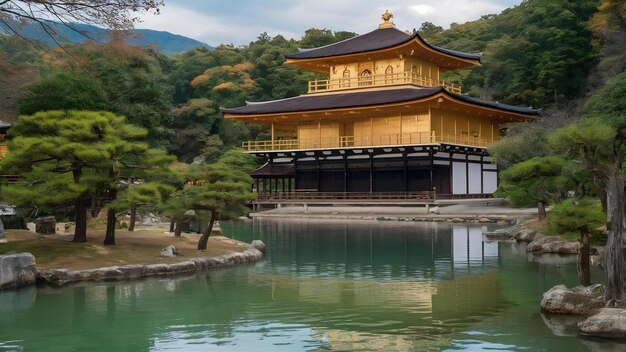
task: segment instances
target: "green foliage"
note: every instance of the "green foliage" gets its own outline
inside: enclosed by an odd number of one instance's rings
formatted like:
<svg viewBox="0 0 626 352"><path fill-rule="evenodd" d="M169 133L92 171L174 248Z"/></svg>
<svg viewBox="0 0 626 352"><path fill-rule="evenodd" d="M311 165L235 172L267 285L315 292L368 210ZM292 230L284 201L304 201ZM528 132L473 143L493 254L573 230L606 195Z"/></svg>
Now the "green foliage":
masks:
<svg viewBox="0 0 626 352"><path fill-rule="evenodd" d="M148 144L141 141L148 135L146 130L126 123L125 118L106 112L72 111L50 111L22 116L9 132L10 139L9 143L10 153L0 161L0 168L4 174L20 175L20 183L3 186L2 199L23 208L41 207L48 208L66 207L80 199L84 199L88 196L97 197L101 192L117 189L120 178L141 178L172 160L161 151L149 148Z"/></svg>
<svg viewBox="0 0 626 352"><path fill-rule="evenodd" d="M126 116L129 123L145 128L148 132L148 137L153 144L162 144L170 135L168 128L171 121L171 101L172 91L167 81L166 73L169 69L168 59L150 49L127 46L116 42L108 44L88 44L69 46L65 48L72 56L71 61L67 56L67 52L57 49L45 54L46 60L51 67L66 71L78 77L87 75L96 82L98 87L106 95L106 103L103 108L116 114ZM39 94L34 94L29 98L35 101L45 101L45 92L38 91Z"/></svg>
<svg viewBox="0 0 626 352"><path fill-rule="evenodd" d="M356 33L350 32L337 32L333 33L333 31L326 29L320 29L312 28L305 31L305 34L302 38L299 43L301 48L313 48L327 45L356 36Z"/></svg>
<svg viewBox="0 0 626 352"><path fill-rule="evenodd" d="M500 174L502 180L495 195L509 198L512 202L514 206L533 206L540 202L549 202L549 201L563 198L563 193L568 191L568 187L571 186L571 180L567 177L563 176L563 169L565 164L565 160L561 158L553 156L548 156L544 157L536 157L514 165Z"/></svg>
<svg viewBox="0 0 626 352"><path fill-rule="evenodd" d="M584 108L584 113L585 117L598 119L603 122L619 130L626 131L626 70L609 81L600 89L593 94L588 100Z"/></svg>
<svg viewBox="0 0 626 352"><path fill-rule="evenodd" d="M603 210L599 200L592 198L571 198L563 201L554 205L547 218L548 222L545 232L551 235L557 235L572 239L579 239L581 231L589 231L591 244L603 245L606 241L606 237L603 233L602 228L606 222L606 214Z"/></svg>
<svg viewBox="0 0 626 352"><path fill-rule="evenodd" d="M238 150L231 150L223 155L217 162L210 164L193 164L184 172L185 184L184 188L172 194L166 202L161 207L162 213L177 222L191 220L205 213L210 213L218 219L229 219L247 213L245 202L253 200L256 196L251 191L252 178L248 174L254 167L254 161L252 157L242 153Z"/></svg>
<svg viewBox="0 0 626 352"><path fill-rule="evenodd" d="M57 110L106 110L107 105L107 98L104 91L95 80L80 72L61 71L55 73L32 85L28 89L28 93L21 101L19 105L19 110L21 114L33 114L40 111Z"/></svg>
<svg viewBox="0 0 626 352"><path fill-rule="evenodd" d="M592 45L593 36L587 23L596 11L598 0L571 1L567 0L544 1L540 0L528 0L497 15L483 16L480 20L458 25L452 25L450 29L428 37L433 44L452 49L474 52L483 52L483 65L461 73L457 79L461 79L465 90L477 96L507 103L539 107L577 97L584 93L583 89L587 74L594 64L597 51Z"/></svg>
<svg viewBox="0 0 626 352"><path fill-rule="evenodd" d="M497 143L489 148L489 153L495 160L498 165L505 168L529 159L533 157L541 157L551 154L547 142L547 131L536 124L522 123L517 123L508 129L506 135L501 138Z"/></svg>

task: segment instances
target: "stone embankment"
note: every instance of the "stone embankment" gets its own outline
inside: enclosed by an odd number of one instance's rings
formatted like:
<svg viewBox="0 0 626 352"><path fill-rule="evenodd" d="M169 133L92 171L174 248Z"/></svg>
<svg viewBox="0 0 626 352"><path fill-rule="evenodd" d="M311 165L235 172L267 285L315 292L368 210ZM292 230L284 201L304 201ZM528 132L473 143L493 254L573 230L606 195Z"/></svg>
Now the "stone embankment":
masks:
<svg viewBox="0 0 626 352"><path fill-rule="evenodd" d="M522 223L520 223L509 228L497 230L493 232L486 232L482 234L486 240L495 241L502 240L522 242L527 242L527 252L535 254L559 254L564 255L577 254L579 247L578 241L573 241L557 236L546 236L533 229L529 228ZM598 256L602 252L602 248L597 248L593 247L591 251L592 255L592 263L600 262Z"/></svg>
<svg viewBox="0 0 626 352"><path fill-rule="evenodd" d="M263 258L266 244L256 239L248 248L242 251L215 257L199 257L172 264L135 264L82 270L52 269L40 271L36 271L35 259L33 255L29 253L12 254L0 256L0 289L15 288L31 285L37 282L58 286L81 281L115 281L135 279L147 277L173 275L193 272L203 270L232 266L254 262Z"/></svg>
<svg viewBox="0 0 626 352"><path fill-rule="evenodd" d="M236 252L216 257L202 257L190 259L182 262L170 264L158 264L114 266L110 267L87 270L78 270L56 269L47 270L37 273L37 281L40 282L53 285L62 285L73 282L84 281L116 281L134 279L146 277L170 275L188 273L201 270L232 266L241 264L250 263L259 260L263 257L263 253L254 247L252 247L242 252Z"/></svg>

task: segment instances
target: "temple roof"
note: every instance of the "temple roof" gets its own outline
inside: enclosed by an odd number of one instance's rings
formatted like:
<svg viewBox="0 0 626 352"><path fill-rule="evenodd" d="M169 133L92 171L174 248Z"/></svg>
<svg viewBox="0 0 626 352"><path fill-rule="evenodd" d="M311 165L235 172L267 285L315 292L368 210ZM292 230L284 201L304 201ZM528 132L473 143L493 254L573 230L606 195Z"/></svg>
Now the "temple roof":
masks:
<svg viewBox="0 0 626 352"><path fill-rule="evenodd" d="M289 59L309 59L329 57L367 52L390 48L407 43L415 39L425 46L431 49L441 53L464 59L475 60L480 60L481 55L461 52L442 48L428 44L417 32L411 35L392 27L393 28L379 28L369 33L351 38L332 44L312 49L300 49L300 53L284 55Z"/></svg>
<svg viewBox="0 0 626 352"><path fill-rule="evenodd" d="M464 95L453 94L441 87L432 88L405 88L334 94L322 94L301 95L296 97L279 100L255 103L248 102L246 106L236 108L222 109L225 114L240 115L274 114L285 113L363 107L398 103L409 102L429 98L441 93L453 100L512 113L527 115L538 115L541 110L486 101Z"/></svg>

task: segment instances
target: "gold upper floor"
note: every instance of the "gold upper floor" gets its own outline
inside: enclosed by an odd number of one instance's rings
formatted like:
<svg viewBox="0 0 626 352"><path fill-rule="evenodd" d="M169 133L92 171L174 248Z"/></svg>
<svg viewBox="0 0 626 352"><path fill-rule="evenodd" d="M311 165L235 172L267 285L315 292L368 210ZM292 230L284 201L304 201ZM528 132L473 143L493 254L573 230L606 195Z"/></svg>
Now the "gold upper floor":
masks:
<svg viewBox="0 0 626 352"><path fill-rule="evenodd" d="M453 111L433 108L420 110L392 109L379 111L373 110L368 113L358 114L347 114L334 118L328 117L316 119L303 117L289 121L278 121L271 124L271 139L263 141L247 141L241 146L246 150L252 152L265 151L365 147L398 146L440 143L445 143L481 147L488 147L499 139L499 129L498 122L486 116L472 116L459 111Z"/></svg>
<svg viewBox="0 0 626 352"><path fill-rule="evenodd" d="M439 72L437 66L415 60L411 62L392 60L386 60L372 65L365 68L360 64L344 65L340 68L341 72L339 74L336 67L332 67L330 78L322 80L314 80L308 82L308 93L315 93L366 88L403 85L411 85L419 87L434 87L441 86L453 93L462 94L462 90L461 85L447 82L443 80L439 79Z"/></svg>

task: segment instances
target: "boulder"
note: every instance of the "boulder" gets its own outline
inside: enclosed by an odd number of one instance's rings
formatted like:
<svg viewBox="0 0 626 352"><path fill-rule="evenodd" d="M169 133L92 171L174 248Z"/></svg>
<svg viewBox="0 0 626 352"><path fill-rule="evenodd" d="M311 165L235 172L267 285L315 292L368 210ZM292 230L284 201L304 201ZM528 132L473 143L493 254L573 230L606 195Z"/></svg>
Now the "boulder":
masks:
<svg viewBox="0 0 626 352"><path fill-rule="evenodd" d="M219 227L214 227L212 230L210 235L213 236L222 236L223 234L223 232L221 228Z"/></svg>
<svg viewBox="0 0 626 352"><path fill-rule="evenodd" d="M593 285L586 287L580 287L568 288L564 285L557 285L544 293L541 302L541 308L544 312L563 314L577 314L586 315L595 313L604 306L603 299L604 288L603 285Z"/></svg>
<svg viewBox="0 0 626 352"><path fill-rule="evenodd" d="M171 245L169 245L161 250L160 252L160 256L165 257L174 257L179 254L175 246Z"/></svg>
<svg viewBox="0 0 626 352"><path fill-rule="evenodd" d="M260 240L254 240L251 242L251 246L256 249L263 253L265 253L265 243Z"/></svg>
<svg viewBox="0 0 626 352"><path fill-rule="evenodd" d="M523 228L518 232L516 233L514 237L516 241L521 242L532 242L535 238L537 234L537 231L532 229L527 228Z"/></svg>
<svg viewBox="0 0 626 352"><path fill-rule="evenodd" d="M36 219L35 220L35 232L42 235L55 234L56 232L56 221L54 216L47 216L43 217L40 217Z"/></svg>
<svg viewBox="0 0 626 352"><path fill-rule="evenodd" d="M31 285L35 283L37 273L36 268L35 257L29 253L18 253L16 254L0 255L0 289L14 288Z"/></svg>
<svg viewBox="0 0 626 352"><path fill-rule="evenodd" d="M583 335L597 337L607 338L626 339L626 309L618 308L601 308L596 314L591 316L578 324L579 331Z"/></svg>
<svg viewBox="0 0 626 352"><path fill-rule="evenodd" d="M578 254L579 243L574 241L570 241L557 236L536 236L534 240L530 243L527 248L528 252L537 253L545 253L568 254Z"/></svg>
<svg viewBox="0 0 626 352"><path fill-rule="evenodd" d="M448 221L455 223L460 223L464 222L464 220L460 218L456 217L458 218L453 218Z"/></svg>

